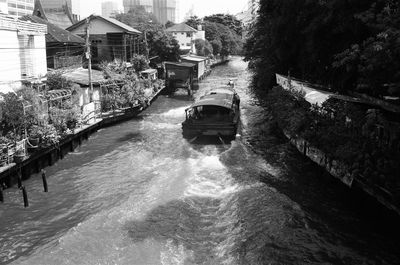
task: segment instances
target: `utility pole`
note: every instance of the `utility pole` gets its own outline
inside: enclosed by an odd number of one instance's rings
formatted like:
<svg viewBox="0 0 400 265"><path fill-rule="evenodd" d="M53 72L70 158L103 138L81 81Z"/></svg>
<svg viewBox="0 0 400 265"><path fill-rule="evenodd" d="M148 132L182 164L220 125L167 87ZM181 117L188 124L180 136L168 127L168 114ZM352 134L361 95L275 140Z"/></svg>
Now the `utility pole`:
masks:
<svg viewBox="0 0 400 265"><path fill-rule="evenodd" d="M145 52L146 60L149 61L149 51L147 37L147 30L144 30L144 34L145 48Z"/></svg>
<svg viewBox="0 0 400 265"><path fill-rule="evenodd" d="M91 62L91 58L90 39L90 34L89 30L90 22L90 18L89 16L86 20L87 27L86 28L86 49L87 47L86 53L86 57L88 60L88 75L89 83L90 93L93 93L92 76ZM92 97L91 95L90 99Z"/></svg>

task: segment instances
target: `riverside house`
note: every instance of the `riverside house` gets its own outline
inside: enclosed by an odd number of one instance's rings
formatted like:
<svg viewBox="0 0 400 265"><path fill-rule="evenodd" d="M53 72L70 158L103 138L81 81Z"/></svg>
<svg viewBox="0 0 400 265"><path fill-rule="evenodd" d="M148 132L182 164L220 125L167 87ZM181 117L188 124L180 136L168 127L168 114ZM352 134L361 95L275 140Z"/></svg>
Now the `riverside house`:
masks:
<svg viewBox="0 0 400 265"><path fill-rule="evenodd" d="M115 19L96 15L92 15L67 28L69 32L85 38L89 30L89 39L91 43L91 47L92 63L96 64L105 61L110 61L117 59L124 61L130 61L134 53L139 53L141 43L138 37L141 35L141 32Z"/></svg>
<svg viewBox="0 0 400 265"><path fill-rule="evenodd" d="M47 25L40 24L9 17L5 15L0 15L0 93L6 93L11 92L19 89L23 81L30 82L38 81L47 74L46 52L46 46L45 35L47 32Z"/></svg>
<svg viewBox="0 0 400 265"><path fill-rule="evenodd" d="M48 68L57 69L68 67L81 67L82 63L83 52L85 43L84 39L76 35L53 24L48 21L33 15L27 15L20 18L21 20L33 22L43 24L47 26L46 43L47 65Z"/></svg>
<svg viewBox="0 0 400 265"><path fill-rule="evenodd" d="M166 29L166 31L171 33L178 42L180 46L180 50L184 53L194 53L195 51L195 45L194 41L195 39L195 35L197 32L197 30L191 27L184 23L180 23L180 24L175 25Z"/></svg>

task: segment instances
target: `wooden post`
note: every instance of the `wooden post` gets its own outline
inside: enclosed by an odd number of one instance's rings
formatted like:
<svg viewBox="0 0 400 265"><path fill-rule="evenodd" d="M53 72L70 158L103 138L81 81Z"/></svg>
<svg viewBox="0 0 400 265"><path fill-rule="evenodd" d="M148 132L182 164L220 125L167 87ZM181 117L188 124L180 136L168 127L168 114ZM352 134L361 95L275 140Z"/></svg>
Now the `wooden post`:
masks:
<svg viewBox="0 0 400 265"><path fill-rule="evenodd" d="M22 186L22 178L21 167L19 167L17 171L17 176L18 188L21 188Z"/></svg>
<svg viewBox="0 0 400 265"><path fill-rule="evenodd" d="M52 152L49 152L48 156L48 160L49 166L52 166L53 164L53 157Z"/></svg>
<svg viewBox="0 0 400 265"><path fill-rule="evenodd" d="M21 188L23 196L24 206L25 208L29 206L29 203L27 194L26 190L24 186L21 187Z"/></svg>
<svg viewBox="0 0 400 265"><path fill-rule="evenodd" d="M92 77L91 61L91 57L90 38L90 34L89 30L90 22L90 15L86 20L87 27L86 28L86 46L87 50L86 53L86 57L88 60L88 77L90 92L91 93L93 92Z"/></svg>
<svg viewBox="0 0 400 265"><path fill-rule="evenodd" d="M44 192L48 192L48 186L46 178L45 172L46 171L42 170L42 178L44 190Z"/></svg>
<svg viewBox="0 0 400 265"><path fill-rule="evenodd" d="M4 201L3 188L1 184L0 187L0 202L2 202L3 204Z"/></svg>

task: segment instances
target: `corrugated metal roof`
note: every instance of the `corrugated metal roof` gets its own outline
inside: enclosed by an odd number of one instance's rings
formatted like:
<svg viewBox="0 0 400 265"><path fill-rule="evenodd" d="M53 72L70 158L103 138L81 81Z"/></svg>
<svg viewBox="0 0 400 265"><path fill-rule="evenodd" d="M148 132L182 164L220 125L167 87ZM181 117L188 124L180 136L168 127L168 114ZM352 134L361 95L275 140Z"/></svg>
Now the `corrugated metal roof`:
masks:
<svg viewBox="0 0 400 265"><path fill-rule="evenodd" d="M195 67L195 64L184 62L164 62L166 66L169 65L177 66L186 67Z"/></svg>
<svg viewBox="0 0 400 265"><path fill-rule="evenodd" d="M208 59L207 57L195 56L187 55L189 56L181 56L181 59L184 60L196 62L200 62L204 61Z"/></svg>
<svg viewBox="0 0 400 265"><path fill-rule="evenodd" d="M66 79L78 84L82 85L89 86L89 84L88 69L80 68L70 72L68 72L61 75L66 78ZM108 80L106 79L105 79L102 71L94 70L92 68L92 83L93 85L97 85L102 82L106 82Z"/></svg>
<svg viewBox="0 0 400 265"><path fill-rule="evenodd" d="M197 32L197 30L191 27L184 23L180 23L180 24L175 25L166 29L167 32Z"/></svg>

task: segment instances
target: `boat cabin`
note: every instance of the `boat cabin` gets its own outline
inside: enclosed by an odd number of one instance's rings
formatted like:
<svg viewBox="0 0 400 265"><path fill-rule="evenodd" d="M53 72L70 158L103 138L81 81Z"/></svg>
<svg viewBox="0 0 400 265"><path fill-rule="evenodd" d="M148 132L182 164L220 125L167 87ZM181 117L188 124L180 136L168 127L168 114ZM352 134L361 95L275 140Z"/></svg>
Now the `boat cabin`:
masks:
<svg viewBox="0 0 400 265"><path fill-rule="evenodd" d="M237 94L231 89L219 88L221 89L214 89L208 92L188 108L186 110L186 120L182 123L183 133L184 137L191 137L203 135L209 135L231 137L235 137L239 120L240 112L239 108L240 100Z"/></svg>

